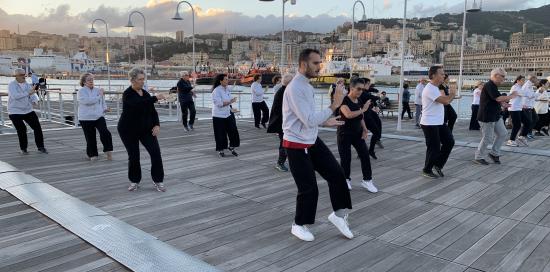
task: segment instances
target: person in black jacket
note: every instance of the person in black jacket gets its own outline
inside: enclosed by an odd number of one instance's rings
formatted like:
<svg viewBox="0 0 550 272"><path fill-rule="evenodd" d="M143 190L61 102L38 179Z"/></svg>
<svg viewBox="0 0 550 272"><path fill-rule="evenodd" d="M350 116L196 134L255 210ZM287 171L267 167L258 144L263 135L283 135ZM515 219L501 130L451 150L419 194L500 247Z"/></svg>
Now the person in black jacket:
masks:
<svg viewBox="0 0 550 272"><path fill-rule="evenodd" d="M151 157L151 174L154 184L156 190L160 192L166 191L163 183L164 175L163 166L160 148L157 138L160 130L159 121L159 117L154 105L158 100L166 99L162 93L152 97L143 87L145 79L145 71L134 67L129 73L129 77L132 85L124 91L122 100L123 106L123 110L117 127L121 139L127 151L129 159L128 170L128 177L131 183L127 190L132 191L136 191L141 180L141 172L139 143L141 142Z"/></svg>
<svg viewBox="0 0 550 272"><path fill-rule="evenodd" d="M366 78L362 78L365 83L365 89L359 98L361 104L363 104L370 100L371 101L371 105L368 110L364 113L364 120L367 128L372 134L369 147L369 154L373 159L377 159L375 152L375 145L379 145L379 149L384 147L380 141L382 132L382 124L378 114L379 111L378 104L380 97L372 94L380 92L370 84L370 79Z"/></svg>
<svg viewBox="0 0 550 272"><path fill-rule="evenodd" d="M179 101L182 114L182 122L184 127L186 131L193 130L194 120L195 122L196 111L193 99L196 96L193 90L193 87L190 81L189 75L187 71L183 71L180 79L177 84L178 99ZM187 120L188 112L190 113L189 120Z"/></svg>
<svg viewBox="0 0 550 272"><path fill-rule="evenodd" d="M275 93L274 97L267 129L267 133L277 133L279 137L280 142L279 147L279 154L276 166L274 167L278 170L282 172L288 172L289 170L285 164L287 157L286 150L282 145L284 136L282 128L282 122L283 118L282 111L283 97L286 87L290 82L295 75L289 74L285 74L282 79L282 85ZM274 77L274 85L278 79Z"/></svg>

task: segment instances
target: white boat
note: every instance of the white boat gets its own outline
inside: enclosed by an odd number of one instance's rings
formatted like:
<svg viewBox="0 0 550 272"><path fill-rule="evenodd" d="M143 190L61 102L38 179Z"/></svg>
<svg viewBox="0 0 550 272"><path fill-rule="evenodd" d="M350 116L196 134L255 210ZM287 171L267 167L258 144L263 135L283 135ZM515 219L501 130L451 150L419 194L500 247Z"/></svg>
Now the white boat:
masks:
<svg viewBox="0 0 550 272"><path fill-rule="evenodd" d="M13 64L16 63L17 63L17 59L11 56L4 55L0 55L0 75L11 76L13 75L13 71L17 66Z"/></svg>
<svg viewBox="0 0 550 272"><path fill-rule="evenodd" d="M52 74L57 73L70 73L99 72L106 72L106 66L102 63L94 61L88 57L84 50L81 50L71 58L64 56L51 53L53 52L44 53L43 48L35 48L33 54L29 58L29 63L32 70L39 74L46 73Z"/></svg>
<svg viewBox="0 0 550 272"><path fill-rule="evenodd" d="M385 56L366 57L360 58L358 62L355 64L354 69L369 69L374 71L374 76L388 76L400 74L401 59L399 51L389 51ZM428 74L429 64L426 60L420 59L416 59L412 54L406 54L404 57L404 63L405 71L404 75L408 76L419 75L423 76Z"/></svg>

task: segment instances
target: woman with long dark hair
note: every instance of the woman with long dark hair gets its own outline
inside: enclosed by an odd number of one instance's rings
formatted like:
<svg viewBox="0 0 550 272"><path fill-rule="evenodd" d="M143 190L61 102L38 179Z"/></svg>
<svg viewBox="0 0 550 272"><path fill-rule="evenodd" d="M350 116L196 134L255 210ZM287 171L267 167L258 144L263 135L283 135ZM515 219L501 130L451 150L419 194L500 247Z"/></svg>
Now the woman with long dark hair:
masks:
<svg viewBox="0 0 550 272"><path fill-rule="evenodd" d="M149 154L151 159L151 175L156 190L162 193L166 191L163 181L164 175L161 152L157 137L160 131L159 117L154 105L159 100L166 99L162 93L155 96L150 95L143 87L145 83L145 71L138 68L133 68L129 73L129 77L131 84L124 92L122 97L123 109L117 128L121 139L127 151L129 159L128 169L128 177L131 183L127 190L132 191L137 191L141 178L141 172L139 142L143 145Z"/></svg>
<svg viewBox="0 0 550 272"><path fill-rule="evenodd" d="M226 74L220 74L215 77L214 84L212 88L212 116L214 133L216 144L216 150L221 158L225 156L224 150L227 149L235 156L239 156L235 149L235 148L240 146L240 140L235 118L232 112L231 104L237 101L237 97L232 97L228 85L228 78ZM228 137L229 139L229 146L228 143Z"/></svg>

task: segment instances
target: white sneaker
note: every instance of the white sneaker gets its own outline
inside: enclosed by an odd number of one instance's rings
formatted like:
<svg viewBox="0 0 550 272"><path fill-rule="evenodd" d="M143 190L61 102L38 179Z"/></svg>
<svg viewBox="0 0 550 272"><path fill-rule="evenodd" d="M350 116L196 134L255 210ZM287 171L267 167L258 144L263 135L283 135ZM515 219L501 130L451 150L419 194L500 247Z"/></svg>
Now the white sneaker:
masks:
<svg viewBox="0 0 550 272"><path fill-rule="evenodd" d="M517 142L516 144L516 141L508 140L506 143L507 146L513 147L517 147L519 146Z"/></svg>
<svg viewBox="0 0 550 272"><path fill-rule="evenodd" d="M294 224L292 224L291 233L298 238L304 241L306 241L311 242L309 241L314 241L314 237L313 235L306 226L302 226Z"/></svg>
<svg viewBox="0 0 550 272"><path fill-rule="evenodd" d="M373 193L377 193L378 191L378 190L372 181L373 180L369 180L367 181L363 180L360 184L370 192Z"/></svg>
<svg viewBox="0 0 550 272"><path fill-rule="evenodd" d="M527 140L524 136L520 136L516 139L516 143L517 143L521 146L528 146L528 142Z"/></svg>
<svg viewBox="0 0 550 272"><path fill-rule="evenodd" d="M349 190L352 190L351 181L350 179L346 179L347 185Z"/></svg>
<svg viewBox="0 0 550 272"><path fill-rule="evenodd" d="M349 227L348 220L347 222L348 215L347 215L343 218L339 217L333 212L328 216L328 220L335 226L336 226L339 231L345 236L349 239L352 239L354 236Z"/></svg>

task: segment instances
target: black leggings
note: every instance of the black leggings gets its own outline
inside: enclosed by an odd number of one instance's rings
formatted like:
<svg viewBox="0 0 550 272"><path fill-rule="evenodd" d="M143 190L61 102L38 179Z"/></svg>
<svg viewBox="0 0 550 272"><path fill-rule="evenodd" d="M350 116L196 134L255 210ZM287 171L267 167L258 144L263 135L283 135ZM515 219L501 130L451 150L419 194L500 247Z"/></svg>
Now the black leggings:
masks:
<svg viewBox="0 0 550 272"><path fill-rule="evenodd" d="M228 137L229 139L229 147L233 148L240 146L240 140L235 118L233 114L226 118L212 117L213 123L214 133L216 145L216 151L223 151L224 149L228 149Z"/></svg>
<svg viewBox="0 0 550 272"><path fill-rule="evenodd" d="M316 215L319 190L318 189L315 172L317 172L327 181L329 188L329 193L333 210L348 209L352 209L351 197L347 186L343 169L327 146L318 138L314 145L306 150L302 149L287 149L288 160L291 173L298 189L296 207L295 223L299 225L314 224Z"/></svg>
<svg viewBox="0 0 550 272"><path fill-rule="evenodd" d="M94 157L98 156L97 142L96 137L96 128L100 135L100 140L103 145L103 152L113 151L112 137L110 132L107 127L106 122L104 117L102 117L97 120L79 120L84 133L87 146L86 151L88 157Z"/></svg>
<svg viewBox="0 0 550 272"><path fill-rule="evenodd" d="M123 131L119 129L118 131L121 139L127 151L129 163L128 164L128 177L131 182L135 183L139 183L142 177L141 172L139 142L143 145L149 154L151 159L151 172L152 180L156 183L163 182L164 176L163 166L160 147L157 139L158 138L152 135L151 130L141 132L131 131Z"/></svg>
<svg viewBox="0 0 550 272"><path fill-rule="evenodd" d="M521 136L525 136L532 132L532 129L534 125L533 122L533 117L532 113L533 109L523 109L522 112L522 121L523 127L522 134L524 130L526 134Z"/></svg>
<svg viewBox="0 0 550 272"><path fill-rule="evenodd" d="M479 105L473 104L471 106L471 111L472 113L469 126L469 130L480 130L480 126L478 121L477 118L478 113L479 109Z"/></svg>
<svg viewBox="0 0 550 272"><path fill-rule="evenodd" d="M277 163L280 165L284 164L287 158L286 149L282 146L284 133L283 132L279 132L278 135L280 140L279 151L279 155Z"/></svg>
<svg viewBox="0 0 550 272"><path fill-rule="evenodd" d="M254 123L256 127L259 127L260 123L264 125L269 121L269 109L265 101L261 101L263 102L253 102L252 105L253 112L254 118Z"/></svg>
<svg viewBox="0 0 550 272"><path fill-rule="evenodd" d="M538 132L540 132L542 128L548 125L548 114L538 114L538 121L535 126L534 129Z"/></svg>
<svg viewBox="0 0 550 272"><path fill-rule="evenodd" d="M529 120L526 118L526 114L525 114L521 111L509 111L512 122L512 128L510 136L510 140L515 141L518 133L521 130L520 136L526 136L528 133L529 129L529 125L525 125L525 124L529 124ZM524 124L522 128L522 123Z"/></svg>
<svg viewBox="0 0 550 272"><path fill-rule="evenodd" d="M29 112L31 113L23 114L10 114L9 117L13 124L16 129L19 141L20 149L26 151L28 147L27 133L27 129L25 123L25 122L30 126L34 133L35 141L37 148L44 148L44 142L43 135L40 123L38 117L34 111Z"/></svg>
<svg viewBox="0 0 550 272"><path fill-rule="evenodd" d="M366 144L364 139L362 139L362 135L360 133L355 135L345 134L338 134L337 137L338 150L340 157L340 162L345 174L346 179L350 179L351 157L351 146L353 146L357 152L359 156L361 163L361 167L363 176L363 180L372 180L372 173L370 161L368 152Z"/></svg>
<svg viewBox="0 0 550 272"><path fill-rule="evenodd" d="M374 152L375 146L376 143L381 139L382 129L382 124L380 119L377 113L371 110L364 114L364 118L365 124L367 128L372 134L369 147L369 152Z"/></svg>

